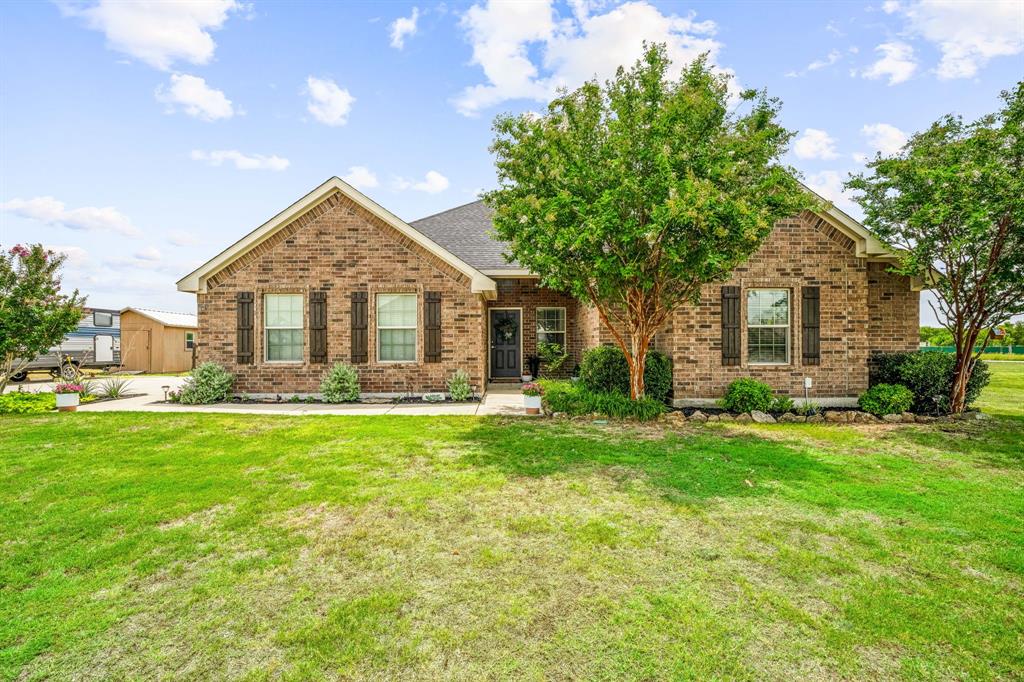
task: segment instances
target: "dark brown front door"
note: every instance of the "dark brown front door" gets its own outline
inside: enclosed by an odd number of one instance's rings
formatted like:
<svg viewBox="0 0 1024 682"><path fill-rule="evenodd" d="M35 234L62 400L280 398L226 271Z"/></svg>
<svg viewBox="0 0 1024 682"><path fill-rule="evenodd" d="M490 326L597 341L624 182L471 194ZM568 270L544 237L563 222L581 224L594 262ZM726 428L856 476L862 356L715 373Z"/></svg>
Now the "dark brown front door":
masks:
<svg viewBox="0 0 1024 682"><path fill-rule="evenodd" d="M496 309L490 311L490 374L491 378L508 377L519 377L521 373L520 344L521 334L520 310L510 310Z"/></svg>

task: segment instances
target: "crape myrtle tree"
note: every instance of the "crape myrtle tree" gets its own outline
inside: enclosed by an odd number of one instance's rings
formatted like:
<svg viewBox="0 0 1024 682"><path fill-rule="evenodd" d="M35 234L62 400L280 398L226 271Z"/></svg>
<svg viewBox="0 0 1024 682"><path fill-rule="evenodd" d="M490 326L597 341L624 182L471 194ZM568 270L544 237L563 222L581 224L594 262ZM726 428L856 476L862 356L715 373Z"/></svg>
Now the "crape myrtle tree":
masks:
<svg viewBox="0 0 1024 682"><path fill-rule="evenodd" d="M645 359L653 336L681 305L698 302L702 284L724 279L759 247L777 220L812 207L814 199L797 183L795 172L779 162L793 134L777 123L779 103L762 92L748 91L730 99L728 77L711 71L705 55L685 67L677 79L670 78L671 64L664 45L652 45L631 69L622 68L602 86L594 80L571 92L561 91L543 114L501 115L494 122L495 137L491 150L495 154L499 186L483 198L494 210L495 234L509 243L510 256L540 277L541 284L593 305L629 362L631 398L643 397Z"/></svg>
<svg viewBox="0 0 1024 682"><path fill-rule="evenodd" d="M0 251L0 394L5 388L10 378L22 372L32 359L56 345L78 325L84 300L76 290L70 294L61 293L60 269L66 257L37 244L29 246L17 245L7 251Z"/></svg>
<svg viewBox="0 0 1024 682"><path fill-rule="evenodd" d="M911 138L898 154L890 157L877 156L868 166L868 172L852 178L846 185L860 192L856 199L865 211L865 224L889 243L902 249L896 272L925 279L935 292L937 315L951 333L956 350L956 373L949 400L952 413L964 411L967 384L978 358L990 340L989 330L1024 310L1024 82L1019 82L1013 90L1002 92L1003 109L969 123L956 116L944 117Z"/></svg>

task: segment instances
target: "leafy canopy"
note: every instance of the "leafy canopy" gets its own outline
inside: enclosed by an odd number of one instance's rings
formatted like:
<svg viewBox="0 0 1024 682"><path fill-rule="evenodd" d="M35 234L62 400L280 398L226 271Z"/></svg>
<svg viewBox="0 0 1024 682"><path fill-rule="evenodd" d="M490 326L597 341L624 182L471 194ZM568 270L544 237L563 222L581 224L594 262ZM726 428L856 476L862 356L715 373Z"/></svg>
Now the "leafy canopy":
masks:
<svg viewBox="0 0 1024 682"><path fill-rule="evenodd" d="M811 207L811 199L795 179L795 173L778 162L793 134L776 123L779 103L762 92L746 91L738 98L743 114L731 113L728 77L711 71L704 56L685 67L677 81L669 78L670 65L663 45L649 46L643 58L628 71L622 68L604 87L593 81L552 101L546 114L502 115L494 123L499 188L484 196L493 209L496 234L510 244L511 257L541 277L541 284L598 304L635 310L657 325L681 302L699 300L700 284L724 278L756 250L778 219Z"/></svg>
<svg viewBox="0 0 1024 682"><path fill-rule="evenodd" d="M65 335L77 327L84 301L77 290L70 294L61 293L60 269L66 257L45 249L40 244L30 246L16 245L8 251L0 253L0 392L4 388L10 376L23 370L28 362L61 342Z"/></svg>

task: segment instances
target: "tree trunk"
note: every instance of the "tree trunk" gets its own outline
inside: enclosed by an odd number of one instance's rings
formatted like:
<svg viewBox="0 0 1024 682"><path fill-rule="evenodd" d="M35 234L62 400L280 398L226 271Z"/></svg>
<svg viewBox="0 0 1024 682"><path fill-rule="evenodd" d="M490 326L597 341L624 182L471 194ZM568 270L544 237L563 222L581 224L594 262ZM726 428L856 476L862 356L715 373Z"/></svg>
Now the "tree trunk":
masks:
<svg viewBox="0 0 1024 682"><path fill-rule="evenodd" d="M956 354L955 375L949 398L950 402L950 413L955 414L961 414L966 408L966 394L967 386L976 362L974 355L974 348L981 330L968 330L967 334L961 336L962 342L957 345ZM983 346L987 346L987 337Z"/></svg>
<svg viewBox="0 0 1024 682"><path fill-rule="evenodd" d="M638 400L644 397L645 391L644 376L646 361L646 356L649 345L649 339L642 335L634 335L631 339L631 351L627 356L630 373L630 397L634 400Z"/></svg>

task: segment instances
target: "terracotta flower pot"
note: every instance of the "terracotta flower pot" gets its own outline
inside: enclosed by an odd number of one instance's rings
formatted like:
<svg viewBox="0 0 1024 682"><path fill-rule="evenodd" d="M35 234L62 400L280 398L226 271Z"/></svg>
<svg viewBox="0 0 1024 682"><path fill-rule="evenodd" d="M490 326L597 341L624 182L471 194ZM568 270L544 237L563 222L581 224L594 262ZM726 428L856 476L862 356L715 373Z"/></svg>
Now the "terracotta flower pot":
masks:
<svg viewBox="0 0 1024 682"><path fill-rule="evenodd" d="M533 415L540 414L542 404L542 400L541 396L537 396L523 395L526 414Z"/></svg>

